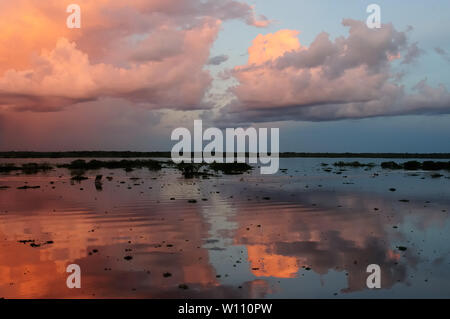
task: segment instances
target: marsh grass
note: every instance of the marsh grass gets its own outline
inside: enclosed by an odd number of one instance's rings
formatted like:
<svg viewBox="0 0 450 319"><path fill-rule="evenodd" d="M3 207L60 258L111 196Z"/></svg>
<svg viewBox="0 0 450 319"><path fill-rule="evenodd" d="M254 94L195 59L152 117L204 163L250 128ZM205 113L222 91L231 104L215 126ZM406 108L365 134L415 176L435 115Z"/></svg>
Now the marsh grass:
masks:
<svg viewBox="0 0 450 319"><path fill-rule="evenodd" d="M53 168L50 164L46 163L29 163L23 164L20 166L15 165L17 164L10 163L6 163L4 164L0 164L0 172L5 173L9 173L15 171L20 171L25 174L35 174L40 172L52 170Z"/></svg>
<svg viewBox="0 0 450 319"><path fill-rule="evenodd" d="M410 161L399 164L395 162L392 161L388 162L384 162L380 164L383 169L391 169L396 170L400 169L409 170L422 170L429 171L446 170L450 170L450 161L446 162L436 161L438 162L430 161L425 161L422 163L418 161Z"/></svg>
<svg viewBox="0 0 450 319"><path fill-rule="evenodd" d="M156 171L162 169L162 162L148 159L144 160L129 160L111 161L91 160L88 162L82 159L78 159L71 162L72 163L57 165L61 168L66 168L72 170L96 170L104 168L109 169L124 169L127 171L131 171L134 169L147 168L147 169Z"/></svg>
<svg viewBox="0 0 450 319"><path fill-rule="evenodd" d="M361 167L372 168L376 166L374 163L361 163L357 161L352 162L348 162L338 161L340 162L335 162L333 165L336 167L352 167L357 168Z"/></svg>

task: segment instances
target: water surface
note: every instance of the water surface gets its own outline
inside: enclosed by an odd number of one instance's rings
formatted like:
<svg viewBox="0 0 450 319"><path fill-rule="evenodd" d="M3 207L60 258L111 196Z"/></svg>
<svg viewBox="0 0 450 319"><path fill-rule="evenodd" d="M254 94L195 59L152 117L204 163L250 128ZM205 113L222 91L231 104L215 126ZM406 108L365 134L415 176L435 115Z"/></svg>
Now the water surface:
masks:
<svg viewBox="0 0 450 319"><path fill-rule="evenodd" d="M450 172L441 171L441 178L432 178L431 172L353 168L341 169L320 164L334 164L334 159L290 158L281 160L281 170L277 175L261 176L258 168L249 174L193 179L185 179L176 169L166 168L156 172L143 169L126 172L122 170L87 171L88 180L73 183L69 170L61 169L30 175L12 173L0 175L0 186L10 186L0 190L0 298L196 298L371 298L450 297ZM79 264L82 272L82 289L67 289L65 268L70 264ZM381 289L368 289L366 284L368 264L379 264L382 272ZM2 160L2 162L67 162L72 159ZM97 174L103 174L101 189L94 181ZM381 159L358 159L362 162L381 163ZM16 189L24 185L41 187L34 189Z"/></svg>

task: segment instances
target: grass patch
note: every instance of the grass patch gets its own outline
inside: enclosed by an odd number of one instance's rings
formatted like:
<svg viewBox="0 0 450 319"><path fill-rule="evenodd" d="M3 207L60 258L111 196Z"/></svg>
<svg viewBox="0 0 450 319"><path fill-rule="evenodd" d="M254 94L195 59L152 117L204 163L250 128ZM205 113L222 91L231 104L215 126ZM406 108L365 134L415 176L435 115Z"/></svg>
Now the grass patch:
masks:
<svg viewBox="0 0 450 319"><path fill-rule="evenodd" d="M364 167L371 168L375 167L375 164L373 163L361 163L357 161L351 162L346 162L340 161L333 164L336 167L351 167L355 168Z"/></svg>
<svg viewBox="0 0 450 319"><path fill-rule="evenodd" d="M215 172L220 171L224 174L229 175L237 175L245 173L253 169L252 168L252 167L246 163L211 163L213 164L209 164L209 166L212 170L217 171Z"/></svg>
<svg viewBox="0 0 450 319"><path fill-rule="evenodd" d="M137 168L146 168L150 170L160 170L162 167L161 162L153 160L129 160L111 161L91 160L88 162L82 159L78 159L73 161L69 164L58 165L58 167L65 168L72 170L96 170L104 168L109 169L125 169L126 171L130 171Z"/></svg>
<svg viewBox="0 0 450 319"><path fill-rule="evenodd" d="M410 161L399 164L395 163L397 162L389 161L391 162L383 162L380 166L384 169L393 169L416 170L434 171L441 170L450 170L450 162L442 162L426 161L422 162L416 161Z"/></svg>
<svg viewBox="0 0 450 319"><path fill-rule="evenodd" d="M28 163L20 165L21 166L11 163L6 163L4 164L0 164L0 172L7 173L9 173L15 171L20 171L25 174L35 174L39 172L46 171L53 169L53 168L50 164L46 163Z"/></svg>

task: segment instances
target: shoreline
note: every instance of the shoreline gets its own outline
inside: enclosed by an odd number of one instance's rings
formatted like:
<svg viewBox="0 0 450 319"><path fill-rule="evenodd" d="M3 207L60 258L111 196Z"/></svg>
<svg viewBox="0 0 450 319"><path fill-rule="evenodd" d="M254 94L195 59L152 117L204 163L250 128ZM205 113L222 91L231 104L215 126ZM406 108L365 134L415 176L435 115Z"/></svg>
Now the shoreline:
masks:
<svg viewBox="0 0 450 319"><path fill-rule="evenodd" d="M163 151L149 152L119 151L75 151L53 152L16 151L8 151L4 152L0 152L0 158L170 158L172 153ZM450 153L354 153L346 152L342 153L310 152L283 152L279 154L279 158L379 158L402 159L450 159Z"/></svg>

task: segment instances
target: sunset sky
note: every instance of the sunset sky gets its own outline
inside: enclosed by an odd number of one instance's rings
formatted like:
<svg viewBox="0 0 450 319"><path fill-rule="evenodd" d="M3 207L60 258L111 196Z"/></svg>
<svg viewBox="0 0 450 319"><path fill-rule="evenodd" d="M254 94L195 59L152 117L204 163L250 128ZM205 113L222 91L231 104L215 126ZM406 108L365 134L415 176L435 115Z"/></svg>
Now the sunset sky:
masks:
<svg viewBox="0 0 450 319"><path fill-rule="evenodd" d="M176 127L192 127L194 119L203 119L204 126L233 127L245 126L280 127L280 151L322 152L450 152L450 19L450 2L442 0L422 1L256 0L249 1L215 0L0 0L0 150L62 151L67 150L126 150L151 151L171 149L170 133ZM382 29L370 30L366 25L366 6L376 2L381 8ZM72 3L81 5L81 29L68 29L66 7Z"/></svg>

